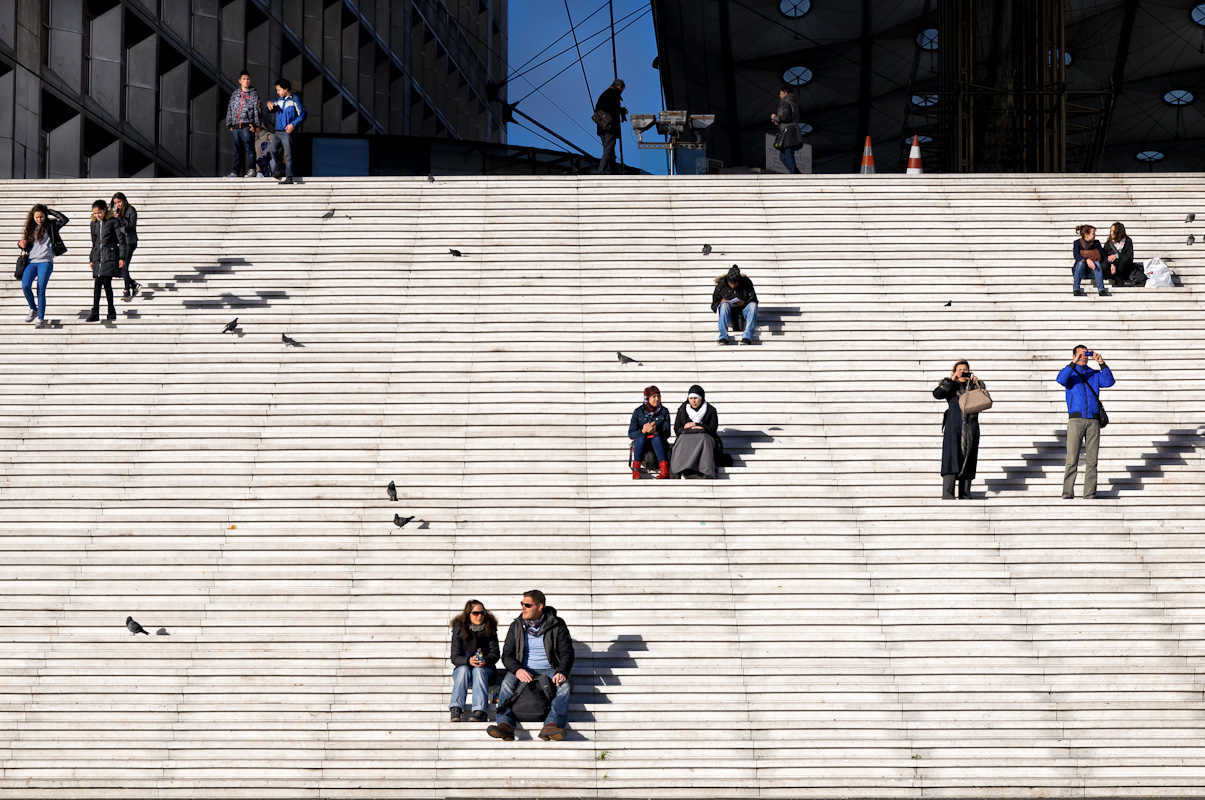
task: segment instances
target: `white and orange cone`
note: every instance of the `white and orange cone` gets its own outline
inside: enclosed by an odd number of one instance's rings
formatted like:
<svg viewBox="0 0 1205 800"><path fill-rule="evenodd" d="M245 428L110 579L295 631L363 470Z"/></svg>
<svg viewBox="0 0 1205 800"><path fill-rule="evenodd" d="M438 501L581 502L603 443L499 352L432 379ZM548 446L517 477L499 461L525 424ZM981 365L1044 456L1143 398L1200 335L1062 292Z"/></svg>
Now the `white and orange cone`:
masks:
<svg viewBox="0 0 1205 800"><path fill-rule="evenodd" d="M871 137L868 135L865 140L864 148L861 163L860 174L875 174L875 164L872 150Z"/></svg>
<svg viewBox="0 0 1205 800"><path fill-rule="evenodd" d="M918 136L914 134L907 164L906 174L913 175L919 175L923 173Z"/></svg>

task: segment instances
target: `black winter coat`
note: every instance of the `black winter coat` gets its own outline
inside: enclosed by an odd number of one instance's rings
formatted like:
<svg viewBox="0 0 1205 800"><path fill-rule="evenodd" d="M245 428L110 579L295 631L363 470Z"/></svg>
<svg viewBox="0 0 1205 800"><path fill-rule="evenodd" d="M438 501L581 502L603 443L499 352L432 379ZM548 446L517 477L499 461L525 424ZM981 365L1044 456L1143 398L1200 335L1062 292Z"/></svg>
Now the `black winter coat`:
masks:
<svg viewBox="0 0 1205 800"><path fill-rule="evenodd" d="M67 248L61 237L60 229L68 224L69 218L64 214L54 209L48 209L45 227L49 234L51 240L52 252L55 257L63 255L67 252ZM32 242L27 242L26 252L33 248Z"/></svg>
<svg viewBox="0 0 1205 800"><path fill-rule="evenodd" d="M114 277L118 271L119 224L116 218L109 217L100 222L94 220L90 223L92 246L89 258L92 266L93 278Z"/></svg>
<svg viewBox="0 0 1205 800"><path fill-rule="evenodd" d="M782 134L780 144L782 149L800 149L803 144L802 135L800 131L798 105L797 98L793 93L789 93L785 98L781 98L776 114L779 129Z"/></svg>
<svg viewBox="0 0 1205 800"><path fill-rule="evenodd" d="M1109 255L1118 255L1117 260L1111 263L1106 269L1106 276L1122 282L1129 278L1134 267L1134 251L1132 239L1127 237L1124 246L1119 249L1114 242L1105 242L1102 253L1107 261ZM1115 272L1111 272L1109 268L1115 268Z"/></svg>
<svg viewBox="0 0 1205 800"><path fill-rule="evenodd" d="M572 639L568 628L552 606L545 606L543 616L552 615L544 627L543 639L549 662L556 671L569 678L574 662L574 653ZM505 669L510 673L515 673L523 667L526 645L526 638L522 625L522 616L511 622L503 648L502 659Z"/></svg>
<svg viewBox="0 0 1205 800"><path fill-rule="evenodd" d="M723 451L723 443L718 433L718 414L714 406L709 403L702 420L699 424L712 438L714 443L714 454L718 464ZM691 421L688 415L689 402L684 402L677 411L674 424L675 435L681 436L686 424Z"/></svg>
<svg viewBox="0 0 1205 800"><path fill-rule="evenodd" d="M603 111L611 116L611 121L607 126L597 125L597 134L610 133L616 135L620 134L620 126L624 110L622 106L622 99L620 90L611 86L600 95L595 107L595 111Z"/></svg>
<svg viewBox="0 0 1205 800"><path fill-rule="evenodd" d="M115 218L118 224L118 238L119 242L118 253L118 259L128 261L138 245L137 224L137 210L131 205L127 205L124 214Z"/></svg>
<svg viewBox="0 0 1205 800"><path fill-rule="evenodd" d="M476 633L470 630L466 638L458 624L452 628L450 659L454 666L468 666L469 658L480 648L483 652L484 667L495 668L500 656L500 651L497 633Z"/></svg>
<svg viewBox="0 0 1205 800"><path fill-rule="evenodd" d="M978 414L963 415L959 405L959 397L972 387L947 377L943 379L933 391L934 398L947 400L947 408L943 416L943 443L940 475L956 475L965 480L973 479L976 473L980 431ZM985 383L979 381L975 386L986 387ZM964 438L964 424L967 430Z"/></svg>

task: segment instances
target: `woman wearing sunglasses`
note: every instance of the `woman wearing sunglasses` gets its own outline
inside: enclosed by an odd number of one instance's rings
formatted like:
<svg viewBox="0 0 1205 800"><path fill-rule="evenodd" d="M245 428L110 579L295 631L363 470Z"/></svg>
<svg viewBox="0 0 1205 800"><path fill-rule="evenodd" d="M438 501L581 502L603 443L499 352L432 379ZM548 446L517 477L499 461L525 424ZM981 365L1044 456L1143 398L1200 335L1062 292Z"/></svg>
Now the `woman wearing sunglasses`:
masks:
<svg viewBox="0 0 1205 800"><path fill-rule="evenodd" d="M494 669L500 657L496 617L485 609L484 604L474 598L466 602L461 614L451 620L451 660L454 666L450 710L452 722L461 722L470 678L472 682L472 720L478 722L488 721L487 708L489 687L492 682Z"/></svg>

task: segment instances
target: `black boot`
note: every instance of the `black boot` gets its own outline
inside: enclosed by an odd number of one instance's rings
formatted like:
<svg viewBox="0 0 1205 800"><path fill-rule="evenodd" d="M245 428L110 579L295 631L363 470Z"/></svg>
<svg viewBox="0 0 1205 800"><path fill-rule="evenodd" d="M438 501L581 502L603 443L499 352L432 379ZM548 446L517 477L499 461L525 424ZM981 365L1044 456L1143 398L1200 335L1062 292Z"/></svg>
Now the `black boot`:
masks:
<svg viewBox="0 0 1205 800"><path fill-rule="evenodd" d="M108 311L107 320L115 320L118 318L116 310L114 306L110 304Z"/></svg>
<svg viewBox="0 0 1205 800"><path fill-rule="evenodd" d="M960 479L959 482L958 499L971 499L971 479Z"/></svg>
<svg viewBox="0 0 1205 800"><path fill-rule="evenodd" d="M87 318L86 322L95 322L99 321L99 310L97 306L94 306L89 317Z"/></svg>
<svg viewBox="0 0 1205 800"><path fill-rule="evenodd" d="M951 500L955 499L955 494L954 496L956 476L954 475L942 475L943 485L942 500Z"/></svg>

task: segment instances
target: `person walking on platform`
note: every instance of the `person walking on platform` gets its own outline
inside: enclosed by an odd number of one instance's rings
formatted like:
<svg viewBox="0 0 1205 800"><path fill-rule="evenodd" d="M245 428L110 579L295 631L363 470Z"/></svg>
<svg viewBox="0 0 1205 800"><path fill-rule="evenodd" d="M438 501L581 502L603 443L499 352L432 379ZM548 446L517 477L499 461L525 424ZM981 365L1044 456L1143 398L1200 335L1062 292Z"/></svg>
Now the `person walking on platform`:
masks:
<svg viewBox="0 0 1205 800"><path fill-rule="evenodd" d="M273 154L279 151L283 154L284 172L283 184L294 184L294 166L291 142L291 137L308 116L300 98L292 93L290 81L281 77L276 84L277 102L269 101L266 108L276 111L275 125L276 130L273 136ZM279 171L280 159L277 159L277 170Z"/></svg>
<svg viewBox="0 0 1205 800"><path fill-rule="evenodd" d="M99 311L100 294L103 288L107 299L108 309L107 320L117 320L112 282L113 277L118 273L119 253L119 221L102 200L97 199L92 206L92 218L90 225L92 247L90 255L90 266L93 277L93 303L88 322L96 322L100 320Z"/></svg>
<svg viewBox="0 0 1205 800"><path fill-rule="evenodd" d="M1056 381L1065 388L1065 396L1068 413L1067 448L1062 499L1073 499L1079 458L1082 448L1086 443L1086 466L1083 493L1084 499L1095 499L1097 484L1097 463L1101 428L1108 422L1100 401L1099 390L1115 385L1115 380L1101 353L1092 351L1082 344L1073 349L1073 360L1059 372ZM1095 360L1101 369L1093 369L1088 366L1088 360Z"/></svg>
<svg viewBox="0 0 1205 800"><path fill-rule="evenodd" d="M256 176L256 158L253 147L253 140L256 129L262 127L260 97L256 89L252 87L249 73L245 70L239 74L239 85L230 96L226 117L226 123L231 133L234 147L234 162L230 178L244 177L251 178ZM246 171L244 175L244 159Z"/></svg>
<svg viewBox="0 0 1205 800"><path fill-rule="evenodd" d="M465 603L463 611L450 622L451 634L450 659L453 665L453 687L449 705L451 722L461 722L468 689L471 681L473 709L471 719L476 722L487 721L488 695L496 664L500 657L500 650L497 635L497 618L479 600L471 599Z"/></svg>
<svg viewBox="0 0 1205 800"><path fill-rule="evenodd" d="M488 727L487 732L491 737L509 741L513 740L516 719L511 712L509 699L519 690L520 684L530 684L540 676L550 679L555 691L546 720L538 736L545 741L561 741L565 738L571 689L570 676L574 660L573 644L569 629L553 607L545 605L546 597L540 590L531 590L522 595L522 613L511 623L503 646L502 661L508 672L500 688L496 724Z"/></svg>
<svg viewBox="0 0 1205 800"><path fill-rule="evenodd" d="M22 289L30 310L25 322L37 320L36 327L45 328L46 293L48 280L53 271L53 259L66 253L67 249L61 238L60 230L69 222L67 216L42 204L35 204L28 214L23 227L23 237L17 245L21 250L26 251L27 261L22 274ZM33 289L33 281L37 279L36 301Z"/></svg>
<svg viewBox="0 0 1205 800"><path fill-rule="evenodd" d="M596 174L616 174L619 170L615 160L615 151L617 139L621 131L621 122L625 120L628 110L622 106L622 93L625 87L624 81L618 78L598 97L592 119L596 124L603 151Z"/></svg>
<svg viewBox="0 0 1205 800"><path fill-rule="evenodd" d="M960 397L973 388L985 388L985 384L972 373L967 361L961 359L955 362L950 376L942 379L933 391L933 398L948 401L943 417L943 443L941 465L941 474L943 481L942 500L955 500L954 488L956 480L958 485L958 499L971 499L970 485L976 474L980 434L978 414L963 414L959 402Z"/></svg>
<svg viewBox="0 0 1205 800"><path fill-rule="evenodd" d="M780 158L789 174L798 174L794 153L804 145L799 125L798 101L790 84L782 84L778 94L780 103L775 114L771 114L771 121L778 126L779 132L774 143Z"/></svg>
<svg viewBox="0 0 1205 800"><path fill-rule="evenodd" d="M710 309L717 314L719 334L718 345L727 345L729 341L728 334L730 327L744 330L740 343L746 345L753 345L757 320L758 300L752 281L741 273L740 268L734 264L727 273L716 278Z"/></svg>
<svg viewBox="0 0 1205 800"><path fill-rule="evenodd" d="M122 299L126 301L134 299L140 291L141 285L132 278L130 267L132 256L138 245L137 223L138 219L137 211L128 201L124 193L118 192L113 195L110 205L111 212L117 222L118 250L118 269L124 283Z"/></svg>

